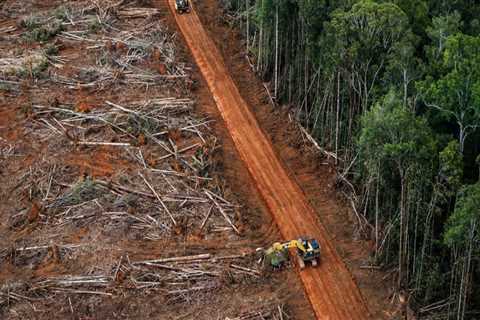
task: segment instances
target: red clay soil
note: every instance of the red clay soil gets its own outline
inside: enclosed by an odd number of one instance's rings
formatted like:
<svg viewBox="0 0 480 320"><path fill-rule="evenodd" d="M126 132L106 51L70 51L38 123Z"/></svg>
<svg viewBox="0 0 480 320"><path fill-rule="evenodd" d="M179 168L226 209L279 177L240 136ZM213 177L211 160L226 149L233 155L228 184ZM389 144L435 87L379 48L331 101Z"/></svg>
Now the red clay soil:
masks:
<svg viewBox="0 0 480 320"><path fill-rule="evenodd" d="M304 193L287 171L274 150L271 143L263 132L248 105L242 97L226 68L221 55L213 41L206 32L194 10L189 14L179 15L175 14L176 21L207 83L240 155L247 167L270 211L278 225L284 239L295 239L302 235L309 235L318 239L322 247L322 261L319 267L304 269L300 274L307 294L318 319L369 319L369 313L361 294L350 273L336 251L324 227L319 221L313 209L308 203ZM174 13L174 0L169 0L170 8Z"/></svg>

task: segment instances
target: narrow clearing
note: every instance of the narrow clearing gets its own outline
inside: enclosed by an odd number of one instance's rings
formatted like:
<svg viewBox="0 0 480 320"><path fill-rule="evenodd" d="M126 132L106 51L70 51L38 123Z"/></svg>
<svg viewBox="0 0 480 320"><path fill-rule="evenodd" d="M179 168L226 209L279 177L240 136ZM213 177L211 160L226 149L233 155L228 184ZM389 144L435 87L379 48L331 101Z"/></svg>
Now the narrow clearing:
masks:
<svg viewBox="0 0 480 320"><path fill-rule="evenodd" d="M309 205L304 194L297 184L288 174L256 120L230 76L219 51L204 29L196 13L193 11L189 14L174 16L185 38L218 106L239 153L246 164L261 193L277 223L284 239L294 239L302 235L313 236L319 240L323 249L321 265L317 268L309 268L300 272L305 289L318 319L369 319L369 312L351 275L334 248L323 226L318 220L314 211ZM170 7L174 12L174 1L170 0Z"/></svg>

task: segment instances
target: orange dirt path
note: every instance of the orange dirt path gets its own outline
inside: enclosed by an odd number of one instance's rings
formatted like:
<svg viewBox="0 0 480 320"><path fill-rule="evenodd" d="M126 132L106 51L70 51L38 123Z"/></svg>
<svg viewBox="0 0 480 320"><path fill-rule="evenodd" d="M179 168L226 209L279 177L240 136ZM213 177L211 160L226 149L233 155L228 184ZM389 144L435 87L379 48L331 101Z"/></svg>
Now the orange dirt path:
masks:
<svg viewBox="0 0 480 320"><path fill-rule="evenodd" d="M170 8L183 35L206 81L239 153L246 165L260 192L285 239L295 239L302 235L312 236L320 242L322 249L321 264L317 268L308 267L299 273L317 319L330 319L360 320L369 318L369 312L358 288L351 274L337 253L325 229L318 219L314 210L309 204L301 188L289 174L272 147L271 143L263 132L248 105L241 96L224 63L221 54L205 30L194 10L190 13L180 15L175 13L174 0L168 0Z"/></svg>

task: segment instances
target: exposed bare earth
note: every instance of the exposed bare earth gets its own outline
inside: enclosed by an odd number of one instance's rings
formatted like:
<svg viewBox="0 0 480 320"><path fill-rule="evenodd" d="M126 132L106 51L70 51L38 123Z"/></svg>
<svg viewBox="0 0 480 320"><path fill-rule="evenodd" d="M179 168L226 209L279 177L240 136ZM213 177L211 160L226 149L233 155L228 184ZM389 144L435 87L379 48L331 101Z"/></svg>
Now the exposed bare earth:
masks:
<svg viewBox="0 0 480 320"><path fill-rule="evenodd" d="M229 145L223 148L223 136L215 131L222 128L204 113L212 101L205 98L206 86L201 82L193 90L191 78L197 78L196 71L182 56L181 42L165 26L165 20L173 19L166 4L159 10L154 10L147 1L99 1L7 1L0 2L0 50L3 70L0 74L0 263L0 319L188 319L277 319L281 313L284 319L312 319L312 314L297 274L287 271L262 275L252 251L279 238L277 228L256 207L256 197L249 194L251 187L235 187L250 179ZM64 29L52 37L38 29L59 20ZM42 54L48 63L37 70L25 58ZM19 22L31 16L37 18L28 27ZM229 172L226 178L222 173L226 166ZM190 256L187 260L170 260ZM209 191L225 199L216 198Z"/></svg>
<svg viewBox="0 0 480 320"><path fill-rule="evenodd" d="M275 219L284 238L293 239L303 235L311 235L320 241L322 248L322 262L319 268L311 268L301 271L301 278L318 319L369 319L369 313L361 295L350 273L336 252L326 231L316 216L298 185L289 175L274 151L271 144L262 131L247 104L241 96L229 74L220 53L205 31L196 13L192 11L189 15L175 15L177 22L185 38L218 106L240 155L245 162L262 195ZM172 11L174 1L170 1Z"/></svg>

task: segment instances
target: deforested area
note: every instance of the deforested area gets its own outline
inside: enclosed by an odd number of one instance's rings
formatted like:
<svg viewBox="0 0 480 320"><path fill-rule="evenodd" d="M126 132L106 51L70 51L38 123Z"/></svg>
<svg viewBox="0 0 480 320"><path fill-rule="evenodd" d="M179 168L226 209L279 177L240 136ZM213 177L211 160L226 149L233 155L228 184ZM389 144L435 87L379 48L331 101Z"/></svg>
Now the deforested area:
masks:
<svg viewBox="0 0 480 320"><path fill-rule="evenodd" d="M222 0L224 14L215 20L226 28L240 30L243 49L242 60L248 60L249 66L263 82L278 112L287 110L289 119L297 119L305 136L314 143L319 151L337 164L336 188L350 207L358 237L371 243L370 257L364 268L384 271L387 275L377 280L393 287L390 303L405 306L405 316L427 319L477 319L480 311L479 271L480 209L479 155L480 151L480 54L479 3L474 1L354 1ZM289 122L275 124L288 127Z"/></svg>
<svg viewBox="0 0 480 320"><path fill-rule="evenodd" d="M222 173L224 157L223 142L215 130L215 120L204 113L194 89L199 86L192 63L185 57L178 34L167 20L171 14L166 6L153 6L152 1L131 0L37 1L0 0L0 319L312 319L311 312L298 277L287 269L269 273L258 262L257 249L280 237L274 226L259 228L261 223L272 224L257 214L251 215L242 196L233 190Z"/></svg>

